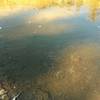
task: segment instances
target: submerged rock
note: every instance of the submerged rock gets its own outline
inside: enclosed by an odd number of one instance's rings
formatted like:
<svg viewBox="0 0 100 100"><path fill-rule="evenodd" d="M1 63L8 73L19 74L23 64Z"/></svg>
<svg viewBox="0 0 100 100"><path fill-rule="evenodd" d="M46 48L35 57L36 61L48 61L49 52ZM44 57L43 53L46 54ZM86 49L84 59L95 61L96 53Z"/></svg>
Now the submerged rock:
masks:
<svg viewBox="0 0 100 100"><path fill-rule="evenodd" d="M8 99L7 90L6 90L2 88L0 90L0 100L10 100Z"/></svg>
<svg viewBox="0 0 100 100"><path fill-rule="evenodd" d="M7 81L2 81L1 79L0 84L0 100L16 100L16 99L19 95L20 94L16 95L14 95L18 93L18 90L15 89L17 89L15 85Z"/></svg>

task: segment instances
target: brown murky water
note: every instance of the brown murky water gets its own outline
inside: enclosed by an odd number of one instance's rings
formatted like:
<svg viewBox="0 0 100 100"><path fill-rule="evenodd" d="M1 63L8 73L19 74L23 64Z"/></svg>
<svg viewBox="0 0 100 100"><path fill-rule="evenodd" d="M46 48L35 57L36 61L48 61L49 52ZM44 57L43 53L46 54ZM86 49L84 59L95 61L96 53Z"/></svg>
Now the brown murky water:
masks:
<svg viewBox="0 0 100 100"><path fill-rule="evenodd" d="M100 100L100 0L73 0L55 1L57 0L51 2L48 0L44 2L41 0L35 1L15 1L17 0L11 1L3 0L0 4L0 100L12 100L12 98L18 95L18 100Z"/></svg>

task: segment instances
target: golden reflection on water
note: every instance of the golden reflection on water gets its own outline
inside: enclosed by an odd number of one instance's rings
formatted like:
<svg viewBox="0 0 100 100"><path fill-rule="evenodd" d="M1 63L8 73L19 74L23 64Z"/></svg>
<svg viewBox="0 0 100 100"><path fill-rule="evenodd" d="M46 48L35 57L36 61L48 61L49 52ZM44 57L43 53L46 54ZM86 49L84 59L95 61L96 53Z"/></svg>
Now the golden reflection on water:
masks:
<svg viewBox="0 0 100 100"><path fill-rule="evenodd" d="M54 5L71 6L75 5L80 8L82 5L87 5L93 8L98 7L96 8L100 7L100 1L98 0L1 0L0 5L0 7L6 7L10 6L8 7L14 6L12 7L16 6L20 6L18 5L22 6L26 6L24 5L28 6L39 7L39 8L44 7L53 6Z"/></svg>
<svg viewBox="0 0 100 100"><path fill-rule="evenodd" d="M26 6L30 7L43 8L53 6L59 6L64 7L62 6L71 7L76 6L77 10L80 10L82 6L88 7L86 8L89 9L90 16L89 17L93 20L95 20L97 15L97 10L99 10L100 8L100 0L1 0L0 4L0 8L4 8L2 9L7 8L12 8L10 9L18 7L21 6L19 7L25 6L26 8Z"/></svg>
<svg viewBox="0 0 100 100"><path fill-rule="evenodd" d="M82 91L86 91L87 93L87 99L85 100L99 100L100 94L99 95L99 90L96 88L99 88L99 83L98 70L98 66L96 62L100 57L100 55L98 56L99 51L100 49L98 45L99 44L89 43L91 44L87 44L79 45L75 47L74 46L69 48L69 52L68 53L68 48L63 51L63 53L64 53L62 57L60 56L61 59L58 60L58 64L56 65L57 69L55 69L49 72L48 75L40 76L37 83L38 85L42 84L42 86L45 90L46 87L54 95L63 95L65 94L70 97L71 95L76 96L76 95L81 93ZM60 100L64 100L66 99L61 99L60 97ZM76 99L79 100L84 100L82 99ZM97 82L96 84L94 83ZM74 100L73 98L72 100ZM90 90L91 89L93 90Z"/></svg>

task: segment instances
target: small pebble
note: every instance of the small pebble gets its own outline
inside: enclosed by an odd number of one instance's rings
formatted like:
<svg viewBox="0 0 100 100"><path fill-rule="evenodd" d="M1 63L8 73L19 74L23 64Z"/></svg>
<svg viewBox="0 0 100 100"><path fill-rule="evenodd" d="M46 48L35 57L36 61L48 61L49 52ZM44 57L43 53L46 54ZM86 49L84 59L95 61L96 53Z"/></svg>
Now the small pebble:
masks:
<svg viewBox="0 0 100 100"><path fill-rule="evenodd" d="M4 95L7 91L3 89L0 90L0 95Z"/></svg>

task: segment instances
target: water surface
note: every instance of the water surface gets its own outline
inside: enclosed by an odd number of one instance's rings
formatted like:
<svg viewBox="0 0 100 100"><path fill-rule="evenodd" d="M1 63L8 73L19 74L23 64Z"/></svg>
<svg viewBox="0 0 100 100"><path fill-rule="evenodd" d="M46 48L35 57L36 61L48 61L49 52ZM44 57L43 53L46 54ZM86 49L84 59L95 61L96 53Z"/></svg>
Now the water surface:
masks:
<svg viewBox="0 0 100 100"><path fill-rule="evenodd" d="M17 100L99 100L100 96L100 56L100 16L99 6L93 6L91 9L89 6L81 5L80 9L75 6L66 6L62 7L56 6L39 9L30 7L18 7L20 8L14 7L12 11L12 9L5 8L1 9L0 20L0 81L1 79L0 85L1 90L3 86L8 92L8 97L7 98L12 97L21 91L21 94ZM4 100L6 99L1 99Z"/></svg>

